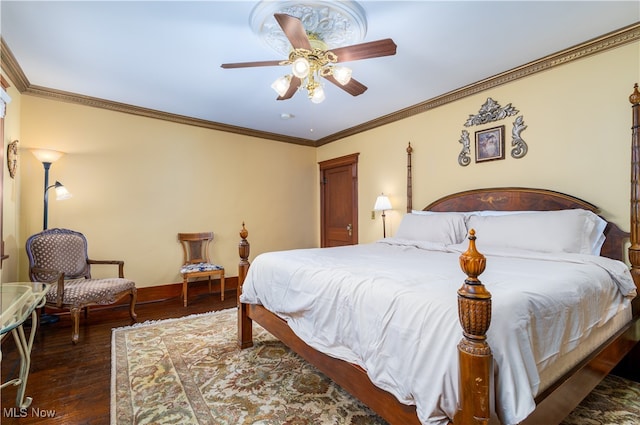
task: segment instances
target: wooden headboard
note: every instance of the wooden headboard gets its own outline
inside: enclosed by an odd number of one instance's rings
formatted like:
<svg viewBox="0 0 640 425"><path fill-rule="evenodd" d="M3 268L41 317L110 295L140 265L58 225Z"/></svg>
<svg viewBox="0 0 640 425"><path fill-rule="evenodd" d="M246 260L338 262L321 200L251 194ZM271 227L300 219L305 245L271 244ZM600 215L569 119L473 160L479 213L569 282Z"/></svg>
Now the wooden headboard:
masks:
<svg viewBox="0 0 640 425"><path fill-rule="evenodd" d="M463 212L489 210L506 211L544 211L568 209L585 209L598 214L598 207L588 202L570 195L550 190L531 188L505 187L503 188L490 188L470 190L448 195L433 202L424 208L424 210L435 211L456 211ZM621 230L616 224L609 222L604 232L606 239L601 251L601 256L607 257L623 261L626 259L625 250L630 234Z"/></svg>

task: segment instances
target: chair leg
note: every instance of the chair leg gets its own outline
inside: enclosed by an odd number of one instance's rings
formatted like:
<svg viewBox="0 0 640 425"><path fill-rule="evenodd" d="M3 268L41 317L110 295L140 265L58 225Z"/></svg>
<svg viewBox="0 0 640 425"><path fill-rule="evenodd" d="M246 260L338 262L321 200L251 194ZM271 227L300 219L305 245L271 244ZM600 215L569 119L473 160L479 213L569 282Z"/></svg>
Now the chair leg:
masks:
<svg viewBox="0 0 640 425"><path fill-rule="evenodd" d="M225 281L224 272L223 270L220 277L221 287L221 300L224 301L225 291Z"/></svg>
<svg viewBox="0 0 640 425"><path fill-rule="evenodd" d="M72 308L70 311L71 313L73 325L72 332L72 343L76 345L79 339L79 321L81 308Z"/></svg>
<svg viewBox="0 0 640 425"><path fill-rule="evenodd" d="M183 303L184 307L187 307L187 285L188 281L187 277L184 277L183 280L183 286L182 291Z"/></svg>
<svg viewBox="0 0 640 425"><path fill-rule="evenodd" d="M131 293L130 306L130 315L133 321L137 321L137 315L135 312L135 306L137 298L137 288L133 288Z"/></svg>

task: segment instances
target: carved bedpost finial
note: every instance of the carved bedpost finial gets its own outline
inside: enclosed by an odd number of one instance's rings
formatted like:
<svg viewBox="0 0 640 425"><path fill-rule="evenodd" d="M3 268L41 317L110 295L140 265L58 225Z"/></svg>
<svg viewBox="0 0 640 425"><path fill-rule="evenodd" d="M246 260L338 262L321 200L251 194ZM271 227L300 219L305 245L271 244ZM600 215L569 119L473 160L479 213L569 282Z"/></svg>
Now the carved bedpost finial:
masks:
<svg viewBox="0 0 640 425"><path fill-rule="evenodd" d="M638 83L635 83L634 86L634 92L630 95L629 100L632 104L639 104L640 102L640 92L638 89Z"/></svg>
<svg viewBox="0 0 640 425"><path fill-rule="evenodd" d="M242 228L239 234L240 234L240 237L245 241L248 236L248 232L245 226L245 222L242 223Z"/></svg>
<svg viewBox="0 0 640 425"><path fill-rule="evenodd" d="M243 221L242 228L239 234L241 238L239 245L239 255L241 259L240 263L240 267L247 266L249 265L248 259L250 251L250 245L248 241L247 242L248 232Z"/></svg>
<svg viewBox="0 0 640 425"><path fill-rule="evenodd" d="M491 295L477 277L485 270L486 264L486 258L481 253L477 251L475 243L476 238L474 229L469 230L469 245L468 250L461 255L459 260L462 269L467 276L462 286L458 291L459 319L464 331L464 335L468 342L474 342L473 347L465 347L465 350L470 349L475 353L477 350L491 352L488 346L478 346L474 343L485 341L491 318ZM465 343L464 339L461 344Z"/></svg>
<svg viewBox="0 0 640 425"><path fill-rule="evenodd" d="M469 234L469 249L460 256L460 264L467 277L458 292L458 308L459 320L463 329L463 337L458 345L458 349L460 369L460 395L458 411L454 420L454 424L484 425L488 424L490 416L490 393L492 370L492 357L491 350L486 340L486 336L491 320L491 295L477 277L485 270L486 262L486 257L477 251L475 243L475 229L470 229Z"/></svg>
<svg viewBox="0 0 640 425"><path fill-rule="evenodd" d="M460 264L462 269L467 275L469 280L479 283L478 276L485 271L486 263L486 258L479 252L477 250L475 242L477 238L476 238L474 229L470 229L469 234L469 245L467 250L460 257Z"/></svg>

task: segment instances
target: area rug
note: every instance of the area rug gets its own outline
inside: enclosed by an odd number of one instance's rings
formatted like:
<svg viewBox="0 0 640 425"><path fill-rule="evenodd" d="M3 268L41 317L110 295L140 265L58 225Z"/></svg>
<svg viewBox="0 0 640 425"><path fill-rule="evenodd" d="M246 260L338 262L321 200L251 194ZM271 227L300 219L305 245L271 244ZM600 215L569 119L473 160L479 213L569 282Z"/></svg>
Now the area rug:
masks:
<svg viewBox="0 0 640 425"><path fill-rule="evenodd" d="M237 309L141 324L112 330L111 425L151 424L280 425L386 425L384 421L287 348L258 325L254 324L254 347L240 351L236 346L237 324ZM640 384L610 376L564 421L562 425L636 425L640 416Z"/></svg>

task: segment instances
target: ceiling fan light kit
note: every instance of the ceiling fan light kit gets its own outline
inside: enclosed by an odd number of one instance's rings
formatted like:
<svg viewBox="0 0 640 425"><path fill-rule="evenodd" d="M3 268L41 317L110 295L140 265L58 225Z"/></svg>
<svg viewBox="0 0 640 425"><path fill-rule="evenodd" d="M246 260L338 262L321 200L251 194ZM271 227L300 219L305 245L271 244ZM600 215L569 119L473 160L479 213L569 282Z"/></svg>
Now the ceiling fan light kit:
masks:
<svg viewBox="0 0 640 425"><path fill-rule="evenodd" d="M282 51L281 39L284 35L288 41L288 59L281 61L265 61L222 64L222 68L235 68L286 65L290 66L291 73L277 79L271 85L278 95L277 101L291 98L299 90L306 89L309 99L314 103L320 103L325 100L325 91L321 82L324 78L353 96L358 96L366 91L367 87L352 78L352 69L336 63L394 55L397 47L391 39L387 39L345 46L353 37L362 39L366 31L366 22L363 9L355 2L349 1L332 2L326 1L315 1L306 3L286 1L282 2L262 1L253 9L250 21L253 28L275 51ZM277 31L270 16L265 15L275 12L273 16L277 25Z"/></svg>
<svg viewBox="0 0 640 425"><path fill-rule="evenodd" d="M291 65L291 74L279 78L270 86L279 94L279 99L284 97L290 87L293 77L297 77L300 81L299 87L306 89L310 100L314 103L320 103L325 100L325 94L324 89L320 81L320 77L328 77L333 76L341 85L345 85L350 81L352 72L349 68L341 66L334 66L338 59L336 55L325 48L320 47L310 50L302 48L293 49L289 56L289 60L281 62L282 65ZM311 42L312 45L318 43Z"/></svg>

